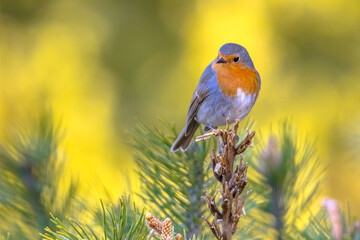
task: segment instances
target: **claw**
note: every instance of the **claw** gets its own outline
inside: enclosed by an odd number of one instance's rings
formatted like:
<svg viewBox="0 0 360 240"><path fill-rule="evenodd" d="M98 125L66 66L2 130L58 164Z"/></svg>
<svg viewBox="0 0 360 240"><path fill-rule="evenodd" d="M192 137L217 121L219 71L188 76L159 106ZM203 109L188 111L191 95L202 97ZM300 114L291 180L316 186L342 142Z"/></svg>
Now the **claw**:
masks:
<svg viewBox="0 0 360 240"><path fill-rule="evenodd" d="M215 130L216 128L215 126L215 128L209 125L205 125L204 130L205 133L209 132L211 130Z"/></svg>

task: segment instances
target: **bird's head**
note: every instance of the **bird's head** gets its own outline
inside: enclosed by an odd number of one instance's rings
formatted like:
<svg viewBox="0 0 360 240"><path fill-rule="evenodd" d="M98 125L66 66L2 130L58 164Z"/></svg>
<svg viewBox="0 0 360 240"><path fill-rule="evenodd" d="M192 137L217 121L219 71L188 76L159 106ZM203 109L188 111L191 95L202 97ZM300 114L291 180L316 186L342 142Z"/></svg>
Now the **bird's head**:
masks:
<svg viewBox="0 0 360 240"><path fill-rule="evenodd" d="M253 63L246 49L240 45L232 43L227 43L222 46L219 50L218 55L213 62L212 68L215 72L218 83L222 91L225 96L230 96L234 97L242 93L255 95L259 92L260 88L260 79L257 72L254 67Z"/></svg>
<svg viewBox="0 0 360 240"><path fill-rule="evenodd" d="M233 43L227 43L222 46L219 50L218 55L216 59L214 64L223 64L224 68L226 66L232 66L245 67L253 69L254 67L253 63L246 49L240 45Z"/></svg>

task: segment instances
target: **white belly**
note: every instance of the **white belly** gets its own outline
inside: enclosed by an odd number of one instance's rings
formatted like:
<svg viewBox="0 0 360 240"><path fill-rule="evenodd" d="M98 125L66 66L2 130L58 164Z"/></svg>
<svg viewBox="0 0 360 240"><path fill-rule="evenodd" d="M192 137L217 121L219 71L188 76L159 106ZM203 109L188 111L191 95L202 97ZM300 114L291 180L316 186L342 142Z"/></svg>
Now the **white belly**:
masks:
<svg viewBox="0 0 360 240"><path fill-rule="evenodd" d="M231 120L235 121L237 119L241 120L246 117L252 108L256 100L257 95L247 94L243 93L240 88L237 91L237 96L234 103L234 109L233 114L230 114L230 119L231 117L235 118Z"/></svg>
<svg viewBox="0 0 360 240"><path fill-rule="evenodd" d="M256 100L257 95L247 94L243 93L239 88L236 97L226 97L222 96L214 101L204 101L198 112L197 117L197 121L205 125L211 126L213 127L218 126L222 126L226 124L226 119L228 116L231 124L237 119L241 120L246 117L252 108Z"/></svg>

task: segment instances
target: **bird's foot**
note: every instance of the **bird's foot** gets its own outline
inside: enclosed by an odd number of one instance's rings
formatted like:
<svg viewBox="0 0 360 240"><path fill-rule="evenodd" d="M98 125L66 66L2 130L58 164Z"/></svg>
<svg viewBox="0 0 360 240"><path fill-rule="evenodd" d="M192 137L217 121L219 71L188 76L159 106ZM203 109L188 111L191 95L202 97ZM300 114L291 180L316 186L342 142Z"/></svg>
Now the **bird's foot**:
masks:
<svg viewBox="0 0 360 240"><path fill-rule="evenodd" d="M221 136L217 136L217 141L218 151L218 155L222 155L223 150L224 146L222 142L221 144L220 137Z"/></svg>
<svg viewBox="0 0 360 240"><path fill-rule="evenodd" d="M218 154L221 155L222 155L223 150L224 146L224 145L225 144L221 143L220 136L215 137L217 138ZM205 133L210 132L208 131L213 131L217 129L217 127L213 127L210 125L205 125L204 130ZM199 140L206 139L202 137L202 138L197 139ZM204 134L203 136L207 136L209 134Z"/></svg>
<svg viewBox="0 0 360 240"><path fill-rule="evenodd" d="M215 128L209 125L205 125L204 130L205 134L206 133L210 131L212 131L216 129L216 126Z"/></svg>

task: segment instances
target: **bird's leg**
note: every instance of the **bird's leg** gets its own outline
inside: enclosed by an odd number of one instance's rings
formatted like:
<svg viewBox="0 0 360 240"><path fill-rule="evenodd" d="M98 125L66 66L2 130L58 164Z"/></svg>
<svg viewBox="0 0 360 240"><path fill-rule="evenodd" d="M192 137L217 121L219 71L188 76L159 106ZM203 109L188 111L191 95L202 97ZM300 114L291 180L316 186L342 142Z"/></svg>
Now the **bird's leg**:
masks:
<svg viewBox="0 0 360 240"><path fill-rule="evenodd" d="M213 131L214 130L218 128L216 127L212 127L211 125L207 125L207 123L204 128L204 132L207 132L211 130Z"/></svg>
<svg viewBox="0 0 360 240"><path fill-rule="evenodd" d="M210 131L210 130L214 130L214 128L208 125L205 125L204 129L204 133L206 133Z"/></svg>
<svg viewBox="0 0 360 240"><path fill-rule="evenodd" d="M218 154L221 155L222 155L223 145L220 140L220 136L219 135L215 138L217 138ZM217 129L217 127L213 128L216 129Z"/></svg>
<svg viewBox="0 0 360 240"><path fill-rule="evenodd" d="M221 155L222 153L223 144L221 144L220 140L220 136L215 137L217 138L218 154ZM217 129L217 127L213 127L209 125L205 125L204 132L206 132L212 130L212 131L216 129Z"/></svg>
<svg viewBox="0 0 360 240"><path fill-rule="evenodd" d="M221 155L222 155L223 144L221 144L220 140L220 136L217 136L217 140L218 150L218 154Z"/></svg>

